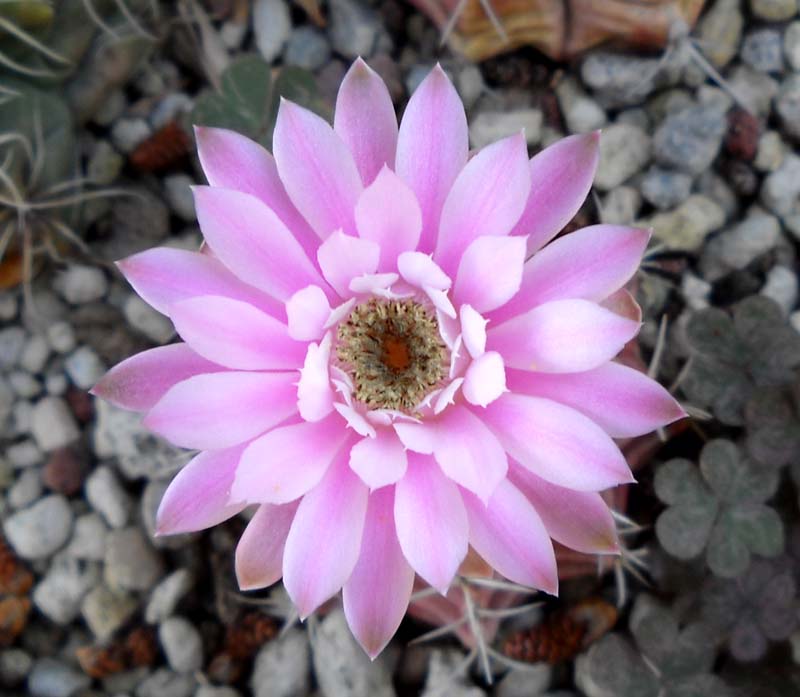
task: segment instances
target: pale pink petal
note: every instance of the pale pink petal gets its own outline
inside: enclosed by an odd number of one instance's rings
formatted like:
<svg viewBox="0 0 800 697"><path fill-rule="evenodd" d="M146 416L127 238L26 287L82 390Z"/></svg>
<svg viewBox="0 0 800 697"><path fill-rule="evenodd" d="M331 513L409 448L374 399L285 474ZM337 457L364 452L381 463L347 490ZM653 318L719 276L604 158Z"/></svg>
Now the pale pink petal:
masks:
<svg viewBox="0 0 800 697"><path fill-rule="evenodd" d="M547 372L574 372L588 370L608 361L620 352L624 345L637 334L641 325L587 300L557 300L539 306L489 330L487 347L500 353L508 367Z"/></svg>
<svg viewBox="0 0 800 697"><path fill-rule="evenodd" d="M286 311L289 336L294 339L308 341L321 338L324 332L325 325L331 313L331 309L324 291L319 286L311 285L295 292L286 303Z"/></svg>
<svg viewBox="0 0 800 697"><path fill-rule="evenodd" d="M183 343L178 343L146 350L119 363L106 373L92 389L91 393L119 407L135 411L145 411L151 408L173 385L195 375L223 371L221 367L198 355Z"/></svg>
<svg viewBox="0 0 800 697"><path fill-rule="evenodd" d="M240 537L235 554L235 570L240 591L253 590L267 587L277 582L282 577L283 556L286 539L297 509L298 501L282 505L264 504L260 506Z"/></svg>
<svg viewBox="0 0 800 697"><path fill-rule="evenodd" d="M351 152L364 185L370 184L384 165L394 167L398 128L393 104L384 81L359 57L352 65L343 79L337 96L334 121L334 129Z"/></svg>
<svg viewBox="0 0 800 697"><path fill-rule="evenodd" d="M323 275L330 285L341 297L346 298L350 296L348 292L350 281L364 274L372 274L377 270L380 254L380 248L376 242L347 235L340 231L336 231L331 234L319 248L317 256Z"/></svg>
<svg viewBox="0 0 800 697"><path fill-rule="evenodd" d="M525 137L520 133L492 144L479 151L467 164L456 179L442 209L441 219L434 258L446 273L454 275L466 247L477 237L485 235L507 235L518 220L524 208L531 186Z"/></svg>
<svg viewBox="0 0 800 697"><path fill-rule="evenodd" d="M229 368L244 370L279 370L296 369L302 364L305 348L304 344L290 338L285 324L245 302L224 297L210 295L197 297L175 303L171 309L171 317L178 333L193 350L209 360Z"/></svg>
<svg viewBox="0 0 800 697"><path fill-rule="evenodd" d="M494 322L499 322L550 301L569 298L577 298L599 302L623 286L636 272L649 238L648 230L610 225L595 225L578 230L554 241L536 254L525 264L519 293L507 304L491 316Z"/></svg>
<svg viewBox="0 0 800 697"><path fill-rule="evenodd" d="M466 249L461 259L453 291L453 296L457 304L469 304L482 314L504 305L519 291L526 257L526 241L524 237L510 237L482 236L474 240Z"/></svg>
<svg viewBox="0 0 800 697"><path fill-rule="evenodd" d="M397 266L397 258L401 253L414 250L418 243L422 225L421 211L414 193L404 181L387 167L383 167L372 184L361 194L355 210L355 215L358 232L361 238L373 241L380 246L380 261L378 271L394 271Z"/></svg>
<svg viewBox="0 0 800 697"><path fill-rule="evenodd" d="M422 288L436 309L441 313L453 319L457 318L457 313L452 303L449 298L447 291L433 288L429 286L425 286Z"/></svg>
<svg viewBox="0 0 800 697"><path fill-rule="evenodd" d="M451 358L448 377L452 379L457 376L462 376L466 370L471 360L470 355L464 345L463 336L459 335L451 348ZM485 342L476 344L480 350Z"/></svg>
<svg viewBox="0 0 800 697"><path fill-rule="evenodd" d="M279 303L269 296L239 279L217 259L202 253L170 248L154 248L133 255L117 263L120 270L139 295L150 305L167 316L171 305L178 301L202 295L220 295L245 301L275 316L280 316L282 309Z"/></svg>
<svg viewBox="0 0 800 697"><path fill-rule="evenodd" d="M348 404L335 403L334 407L339 414L345 419L347 426L356 432L359 436L374 438L376 435L376 430L363 414Z"/></svg>
<svg viewBox="0 0 800 697"><path fill-rule="evenodd" d="M298 404L298 411L304 420L313 422L321 420L333 411L333 392L330 379L329 368L331 345L331 336L329 332L319 344L313 343L309 345L297 390Z"/></svg>
<svg viewBox="0 0 800 697"><path fill-rule="evenodd" d="M374 658L380 653L397 630L407 609L414 581L414 571L404 557L397 538L394 520L394 488L386 487L370 494L358 561L343 588L343 604L346 617L353 634L370 657Z"/></svg>
<svg viewBox="0 0 800 697"><path fill-rule="evenodd" d="M160 502L156 517L156 533L162 535L192 532L208 528L218 524L238 513L244 508L243 504L229 502L229 497L234 475L244 447L240 445L229 449L207 451L199 454L181 469L169 485Z"/></svg>
<svg viewBox="0 0 800 697"><path fill-rule="evenodd" d="M215 187L235 190L252 195L260 199L278 216L299 242L311 259L320 240L291 202L279 177L274 159L270 153L258 143L240 134L230 130L195 125L195 136L200 162L209 184Z"/></svg>
<svg viewBox="0 0 800 697"><path fill-rule="evenodd" d="M617 446L599 426L577 411L551 400L515 394L505 394L481 412L481 419L494 433L510 456L539 476L555 484L581 491L597 491L621 484L634 481L625 459Z"/></svg>
<svg viewBox="0 0 800 697"><path fill-rule="evenodd" d="M407 458L405 449L394 432L386 428L376 429L376 435L372 438L366 437L354 445L350 453L349 465L353 470L370 489L374 490L396 482L404 476L407 468Z"/></svg>
<svg viewBox="0 0 800 697"><path fill-rule="evenodd" d="M531 188L524 211L511 234L516 235L528 235L528 253L533 253L552 239L577 213L590 191L599 160L599 131L588 134L571 136L563 139L546 148L530 160Z"/></svg>
<svg viewBox="0 0 800 697"><path fill-rule="evenodd" d="M458 568L465 557L468 549L468 524L466 512L458 486L444 475L432 457L409 454L408 470L404 478L395 485L395 498L394 515L399 543L406 560L423 579L442 593L446 593Z"/></svg>
<svg viewBox="0 0 800 697"><path fill-rule="evenodd" d="M506 479L497 486L487 505L469 492L463 492L463 500L468 515L470 544L480 556L505 578L515 583L542 590L554 595L558 593L558 576L554 550L549 534L537 512L521 491Z"/></svg>
<svg viewBox="0 0 800 697"><path fill-rule="evenodd" d="M487 322L474 308L469 305L462 305L459 312L460 317L463 343L473 358L476 358L483 354L486 348L487 337L486 326Z"/></svg>
<svg viewBox="0 0 800 697"><path fill-rule="evenodd" d="M356 303L356 298L351 298L351 299L335 307L331 310L330 315L326 321L323 328L328 329L337 324L348 315Z"/></svg>
<svg viewBox="0 0 800 697"><path fill-rule="evenodd" d="M421 252L409 251L399 255L397 262L398 270L405 281L421 289L427 287L439 290L448 290L451 285L451 280L433 260L430 255Z"/></svg>
<svg viewBox="0 0 800 697"><path fill-rule="evenodd" d="M463 406L454 406L444 411L435 424L436 436L434 443L434 457L444 473L453 481L476 494L482 501L487 501L497 486L505 477L508 467L506 454L495 436L476 415Z"/></svg>
<svg viewBox="0 0 800 697"><path fill-rule="evenodd" d="M463 390L464 397L472 404L484 407L497 399L507 391L505 370L503 360L499 353L489 351L472 361L465 374Z"/></svg>
<svg viewBox="0 0 800 697"><path fill-rule="evenodd" d="M436 429L432 422L425 423L405 421L398 421L393 424L396 434L405 448L414 452L429 454L434 452L436 436Z"/></svg>
<svg viewBox="0 0 800 697"><path fill-rule="evenodd" d="M393 284L397 282L398 278L398 274L394 273L378 273L374 274L365 274L352 279L349 284L349 289L352 293L359 294L370 294L379 295L385 297L395 297L395 295L390 289Z"/></svg>
<svg viewBox="0 0 800 697"><path fill-rule="evenodd" d="M343 447L349 437L338 416L332 415L320 422L304 422L276 428L252 442L243 453L232 488L232 500L243 501L247 503L286 503L294 500L305 494L320 481L336 455Z"/></svg>
<svg viewBox="0 0 800 697"><path fill-rule="evenodd" d="M418 249L424 252L432 252L434 248L443 204L458 174L468 161L468 130L466 117L461 98L438 63L413 94L404 112L399 131L396 160L396 171L409 185L416 195L422 211L423 230Z"/></svg>
<svg viewBox="0 0 800 697"><path fill-rule="evenodd" d="M434 414L439 415L445 408L454 403L456 393L464 382L464 378L459 377L459 378L454 379L443 389L439 393L434 403Z"/></svg>
<svg viewBox="0 0 800 697"><path fill-rule="evenodd" d="M281 99L273 137L273 150L279 173L290 199L320 237L325 240L332 232L340 229L355 236L354 208L363 188L360 175L350 151L326 121L310 111L291 102Z"/></svg>
<svg viewBox="0 0 800 697"><path fill-rule="evenodd" d="M629 438L646 434L685 416L685 412L666 389L643 373L630 367L611 362L588 371L577 373L553 374L524 371L509 371L508 382L511 390L558 401L581 412L600 426L613 438Z"/></svg>
<svg viewBox="0 0 800 697"><path fill-rule="evenodd" d="M143 425L175 444L186 448L215 449L230 447L255 437L278 424L296 412L296 372L284 373L264 373L229 371L194 376L176 384L159 400L143 419Z"/></svg>
<svg viewBox="0 0 800 697"><path fill-rule="evenodd" d="M552 538L572 549L589 554L601 554L618 553L619 549L615 522L607 505L599 493L579 491L555 485L537 476L530 471L514 463L510 471L510 478L528 499L536 510Z"/></svg>
<svg viewBox="0 0 800 697"><path fill-rule="evenodd" d="M312 284L323 285L322 279L304 250L276 214L257 198L237 191L212 187L194 187L194 194L198 220L206 242L217 257L240 278L281 301L286 301L298 290Z"/></svg>
<svg viewBox="0 0 800 697"><path fill-rule="evenodd" d="M347 454L337 459L317 486L304 496L299 506L286 541L283 566L283 583L303 620L342 587L349 577L358 560L367 509L368 489L347 465Z"/></svg>

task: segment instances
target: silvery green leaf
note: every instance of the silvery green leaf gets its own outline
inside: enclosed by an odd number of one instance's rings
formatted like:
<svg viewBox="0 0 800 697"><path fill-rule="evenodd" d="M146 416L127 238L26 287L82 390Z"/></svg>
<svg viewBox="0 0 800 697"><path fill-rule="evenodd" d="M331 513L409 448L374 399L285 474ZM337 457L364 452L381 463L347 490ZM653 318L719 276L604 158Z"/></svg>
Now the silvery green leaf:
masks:
<svg viewBox="0 0 800 697"><path fill-rule="evenodd" d="M748 504L726 510L719 519L718 525L725 527L729 535L734 536L745 544L751 552L767 557L775 556L781 553L784 547L784 539L783 524L775 509L762 504Z"/></svg>
<svg viewBox="0 0 800 697"><path fill-rule="evenodd" d="M655 674L646 666L641 657L630 644L617 634L609 634L592 645L586 654L580 656L576 664L575 679L577 685L587 697L657 697L660 689L659 682Z"/></svg>
<svg viewBox="0 0 800 697"><path fill-rule="evenodd" d="M704 502L691 505L685 505L679 504L671 507L661 513L656 522L656 534L660 544L666 552L679 559L686 560L692 559L698 556L706 546L718 509L716 500L710 493Z"/></svg>
<svg viewBox="0 0 800 697"><path fill-rule="evenodd" d="M686 336L691 348L699 353L732 364L741 364L745 350L736 334L734 323L728 314L722 310L715 308L708 308L694 313L690 318L686 328Z"/></svg>
<svg viewBox="0 0 800 697"><path fill-rule="evenodd" d="M731 633L729 640L729 648L732 654L737 660L749 662L758 660L766 653L768 642L766 638L758 626L749 618L744 618L735 625Z"/></svg>
<svg viewBox="0 0 800 697"><path fill-rule="evenodd" d="M707 672L711 669L716 655L715 635L711 628L705 626L698 621L684 628L680 633L672 651L668 655L659 665L665 677L673 678Z"/></svg>
<svg viewBox="0 0 800 697"><path fill-rule="evenodd" d="M674 682L669 683L662 694L663 697L734 697L734 691L716 675L706 674L683 678Z"/></svg>
<svg viewBox="0 0 800 697"><path fill-rule="evenodd" d="M706 552L706 559L709 567L715 575L725 578L734 578L744 573L750 562L750 552L746 542L730 532L729 527L718 523L711 532Z"/></svg>
<svg viewBox="0 0 800 697"><path fill-rule="evenodd" d="M654 484L656 494L661 501L668 504L681 504L690 505L701 504L707 500L710 493L696 465L687 459L678 458L669 461L660 466L656 472Z"/></svg>
<svg viewBox="0 0 800 697"><path fill-rule="evenodd" d="M737 304L733 312L733 322L736 333L747 341L760 342L764 337L768 337L774 327L783 325L785 321L781 310L777 303L763 295L752 295Z"/></svg>
<svg viewBox="0 0 800 697"><path fill-rule="evenodd" d="M800 457L800 422L790 422L785 424L757 427L748 431L746 444L748 454L761 465L772 468L780 468Z"/></svg>
<svg viewBox="0 0 800 697"><path fill-rule="evenodd" d="M631 613L629 625L631 631L641 652L659 667L676 647L679 631L677 622L671 611L646 594L640 594L637 598Z"/></svg>
<svg viewBox="0 0 800 697"><path fill-rule="evenodd" d="M716 439L709 442L704 446L700 455L699 466L704 479L719 498L723 500L729 499L731 490L735 488L740 459L738 448L733 442L723 439Z"/></svg>

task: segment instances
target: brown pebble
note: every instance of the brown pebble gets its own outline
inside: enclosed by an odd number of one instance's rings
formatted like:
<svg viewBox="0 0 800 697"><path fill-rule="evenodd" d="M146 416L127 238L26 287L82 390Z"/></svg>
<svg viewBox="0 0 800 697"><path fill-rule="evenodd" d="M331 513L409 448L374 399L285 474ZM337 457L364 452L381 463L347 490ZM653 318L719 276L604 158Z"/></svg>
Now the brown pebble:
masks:
<svg viewBox="0 0 800 697"><path fill-rule="evenodd" d="M74 495L82 488L88 468L86 458L74 447L63 447L52 452L44 467L42 477L44 485L55 492L68 496Z"/></svg>
<svg viewBox="0 0 800 697"><path fill-rule="evenodd" d="M756 154L761 127L757 117L745 110L737 107L728 114L728 128L724 144L727 151L732 157L747 162L752 161Z"/></svg>

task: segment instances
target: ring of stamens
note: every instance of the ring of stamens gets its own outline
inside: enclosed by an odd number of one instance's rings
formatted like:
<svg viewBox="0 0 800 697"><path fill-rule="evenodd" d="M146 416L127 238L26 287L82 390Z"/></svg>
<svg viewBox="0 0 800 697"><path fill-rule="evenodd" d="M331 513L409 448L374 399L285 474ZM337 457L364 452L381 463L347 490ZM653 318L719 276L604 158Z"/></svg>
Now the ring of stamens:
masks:
<svg viewBox="0 0 800 697"><path fill-rule="evenodd" d="M372 409L387 409L412 412L430 392L439 387L447 374L449 357L447 349L441 338L437 319L425 306L413 300L386 300L374 298L355 307L347 318L338 325L336 354L341 366L353 380L356 399Z"/></svg>

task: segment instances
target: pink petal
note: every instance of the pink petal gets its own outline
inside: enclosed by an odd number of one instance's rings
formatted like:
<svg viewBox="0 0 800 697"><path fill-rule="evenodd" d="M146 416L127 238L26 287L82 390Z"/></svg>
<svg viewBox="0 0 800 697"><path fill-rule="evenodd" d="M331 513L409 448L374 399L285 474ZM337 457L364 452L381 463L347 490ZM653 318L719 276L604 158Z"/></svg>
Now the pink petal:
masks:
<svg viewBox="0 0 800 697"><path fill-rule="evenodd" d="M394 273L381 273L379 274L366 274L353 278L349 284L349 289L351 293L360 294L371 294L386 297L395 297L390 289L392 285L398 281L398 274Z"/></svg>
<svg viewBox="0 0 800 697"><path fill-rule="evenodd" d="M244 370L280 370L295 369L302 364L305 348L303 344L290 338L285 324L245 302L224 297L210 295L197 297L175 303L171 309L171 317L179 334L193 350L209 360L229 368Z"/></svg>
<svg viewBox="0 0 800 697"><path fill-rule="evenodd" d="M446 408L455 402L455 395L464 382L464 378L458 378L454 379L444 388L440 391L434 403L434 414L438 415Z"/></svg>
<svg viewBox="0 0 800 697"><path fill-rule="evenodd" d="M408 470L404 478L396 484L394 514L398 540L406 560L423 579L443 594L447 592L451 582L468 550L468 524L466 511L458 487L444 475L432 457L409 454Z"/></svg>
<svg viewBox="0 0 800 697"><path fill-rule="evenodd" d="M297 390L298 402L298 411L304 420L313 422L321 420L333 411L333 392L330 381L329 368L331 345L331 336L329 332L319 344L313 343L309 345Z"/></svg>
<svg viewBox="0 0 800 697"><path fill-rule="evenodd" d="M457 314L455 308L449 298L447 291L435 289L429 286L424 286L423 289L433 305L439 312L453 319L457 318Z"/></svg>
<svg viewBox="0 0 800 697"><path fill-rule="evenodd" d="M487 352L472 361L465 374L463 389L464 397L472 404L484 407L497 399L507 391L505 370L502 358L497 352Z"/></svg>
<svg viewBox="0 0 800 697"><path fill-rule="evenodd" d="M156 530L159 535L193 532L214 526L235 515L243 509L245 505L229 503L229 495L235 472L244 446L240 445L229 449L202 452L195 457L179 471L166 490L159 505L156 518Z"/></svg>
<svg viewBox="0 0 800 697"><path fill-rule="evenodd" d="M394 491L393 487L386 487L370 494L358 561L343 588L343 600L345 615L353 634L370 657L374 658L380 653L397 630L407 609L414 581L414 571L404 557L398 541L393 517Z"/></svg>
<svg viewBox="0 0 800 697"><path fill-rule="evenodd" d="M194 187L194 194L198 220L206 241L217 257L240 278L281 301L286 301L298 290L312 284L323 285L322 279L300 245L277 215L258 199L250 195L231 190L208 187Z"/></svg>
<svg viewBox="0 0 800 697"><path fill-rule="evenodd" d="M486 327L487 321L473 308L469 305L462 305L460 309L460 317L463 343L473 358L477 358L484 353L486 346L487 338Z"/></svg>
<svg viewBox="0 0 800 697"><path fill-rule="evenodd" d="M453 292L457 304L471 304L479 313L485 313L504 305L520 290L526 254L526 241L524 237L507 237L483 236L477 238L466 248L459 265Z"/></svg>
<svg viewBox="0 0 800 697"><path fill-rule="evenodd" d="M608 435L595 423L575 410L548 399L506 393L480 413L482 420L494 433L510 456L542 478L555 484L580 491L597 491L634 480L622 453Z"/></svg>
<svg viewBox="0 0 800 697"><path fill-rule="evenodd" d="M529 500L541 518L550 536L571 549L589 554L611 554L619 552L615 520L600 493L577 491L552 484L524 468L514 464L511 469L510 478Z"/></svg>
<svg viewBox="0 0 800 697"><path fill-rule="evenodd" d="M442 208L441 219L434 258L445 272L454 275L466 247L476 238L483 235L507 235L518 220L524 209L531 185L525 137L520 133L492 144L478 152L467 164L458 176Z"/></svg>
<svg viewBox="0 0 800 697"><path fill-rule="evenodd" d="M443 204L458 174L467 162L468 150L468 128L462 102L443 70L438 64L419 86L412 96L404 112L399 131L396 160L396 171L409 185L414 192L422 210L423 228L419 249L424 252L430 252L434 249Z"/></svg>
<svg viewBox="0 0 800 697"><path fill-rule="evenodd" d="M136 411L147 411L174 385L194 375L222 371L221 367L198 355L183 343L178 343L146 350L121 362L108 371L92 389L91 393L121 408Z"/></svg>
<svg viewBox="0 0 800 697"><path fill-rule="evenodd" d="M371 185L362 193L355 210L356 224L360 237L377 243L380 248L380 260L378 271L394 271L397 267L397 258L401 253L415 250L419 240L422 224L421 211L414 193L404 181L384 165Z"/></svg>
<svg viewBox="0 0 800 697"><path fill-rule="evenodd" d="M588 370L608 361L621 351L625 344L637 334L640 324L585 300L557 300L539 306L490 330L488 334L487 348L500 352L508 367L547 372L574 372Z"/></svg>
<svg viewBox="0 0 800 697"><path fill-rule="evenodd" d="M396 482L404 476L407 468L407 458L405 449L394 432L385 428L378 428L374 438L365 437L354 445L350 453L349 465L353 470L372 491Z"/></svg>
<svg viewBox="0 0 800 697"><path fill-rule="evenodd" d="M429 255L421 252L409 251L399 255L397 262L398 270L406 282L421 289L427 287L439 290L448 290L451 285L451 280L432 259Z"/></svg>
<svg viewBox="0 0 800 697"><path fill-rule="evenodd" d="M176 384L159 400L143 419L143 425L177 445L188 448L207 449L227 448L255 437L278 424L296 412L296 373L262 373L229 371L194 376Z"/></svg>
<svg viewBox="0 0 800 697"><path fill-rule="evenodd" d="M282 577L283 556L286 539L297 509L298 501L282 505L262 504L248 524L240 538L235 553L235 570L240 591L253 590L267 587L277 582Z"/></svg>
<svg viewBox="0 0 800 697"><path fill-rule="evenodd" d="M360 411L347 404L335 403L334 407L339 414L345 419L347 426L352 429L360 436L372 438L376 437L376 430Z"/></svg>
<svg viewBox="0 0 800 697"><path fill-rule="evenodd" d="M340 231L332 233L318 249L317 258L325 278L334 290L343 298L350 298L349 285L354 278L367 274L372 274L377 270L380 254L380 247L376 242L346 235Z"/></svg>
<svg viewBox="0 0 800 697"><path fill-rule="evenodd" d="M331 313L331 309L324 291L318 286L311 285L294 293L286 304L286 309L288 333L292 339L309 341L321 338L324 332L325 325Z"/></svg>
<svg viewBox="0 0 800 697"><path fill-rule="evenodd" d="M623 286L636 272L649 238L648 230L610 225L595 225L578 230L554 241L534 255L525 265L519 293L506 305L493 315L492 319L497 322L522 313L538 305L555 300L570 298L577 298L599 302Z"/></svg>
<svg viewBox="0 0 800 697"><path fill-rule="evenodd" d="M406 449L417 453L430 454L434 452L436 438L437 434L434 422L421 423L415 422L398 421L393 424L396 433L401 442Z"/></svg>
<svg viewBox="0 0 800 697"><path fill-rule="evenodd" d="M612 362L585 372L560 374L536 373L525 371L510 371L508 379L510 390L558 401L584 414L600 426L613 438L631 438L649 433L686 415L682 408L666 389L640 371Z"/></svg>
<svg viewBox="0 0 800 697"><path fill-rule="evenodd" d="M477 416L463 406L455 406L445 410L436 423L436 438L434 442L434 456L445 475L458 484L474 493L483 501L487 501L497 486L505 477L508 467L507 458L503 449L495 436Z"/></svg>
<svg viewBox="0 0 800 697"><path fill-rule="evenodd" d="M320 481L336 455L343 447L348 436L338 416L332 415L320 422L305 422L276 428L253 441L243 453L236 475L232 490L232 499L249 503L286 503L294 500L305 494Z"/></svg>
<svg viewBox="0 0 800 697"><path fill-rule="evenodd" d="M340 87L335 108L334 129L351 152L364 184L369 186L384 165L394 168L398 129L393 103L384 81L359 57L352 65L345 76Z"/></svg>
<svg viewBox="0 0 800 697"><path fill-rule="evenodd" d="M340 229L349 234L355 235L354 208L363 187L360 175L349 149L326 121L311 112L282 98L273 135L273 150L279 173L290 199L321 238L325 239L335 230Z"/></svg>
<svg viewBox="0 0 800 697"><path fill-rule="evenodd" d="M288 535L284 553L283 582L301 617L305 618L340 589L347 580L358 561L367 508L368 489L348 467L345 453L330 468L318 485L303 497Z"/></svg>
<svg viewBox="0 0 800 697"><path fill-rule="evenodd" d="M522 585L540 589L554 595L558 593L558 577L555 556L549 534L537 512L522 493L507 480L502 480L487 504L468 492L462 494L469 521L469 542L478 554L506 579Z"/></svg>
<svg viewBox="0 0 800 697"><path fill-rule="evenodd" d="M259 198L275 213L292 233L311 259L319 242L319 238L291 202L278 175L276 164L271 154L258 143L236 132L224 129L199 126L195 126L195 136L200 162L209 184L214 187L236 190Z"/></svg>
<svg viewBox="0 0 800 697"><path fill-rule="evenodd" d="M283 311L274 299L240 280L217 259L202 253L168 248L155 248L130 256L116 264L137 293L150 305L163 314L169 315L169 309L175 302L202 295L221 295L245 301L277 317Z"/></svg>
<svg viewBox="0 0 800 697"><path fill-rule="evenodd" d="M588 134L571 136L558 141L533 157L530 161L531 188L524 211L512 231L512 235L528 235L528 253L533 253L552 239L575 216L590 190L599 159L599 131Z"/></svg>

